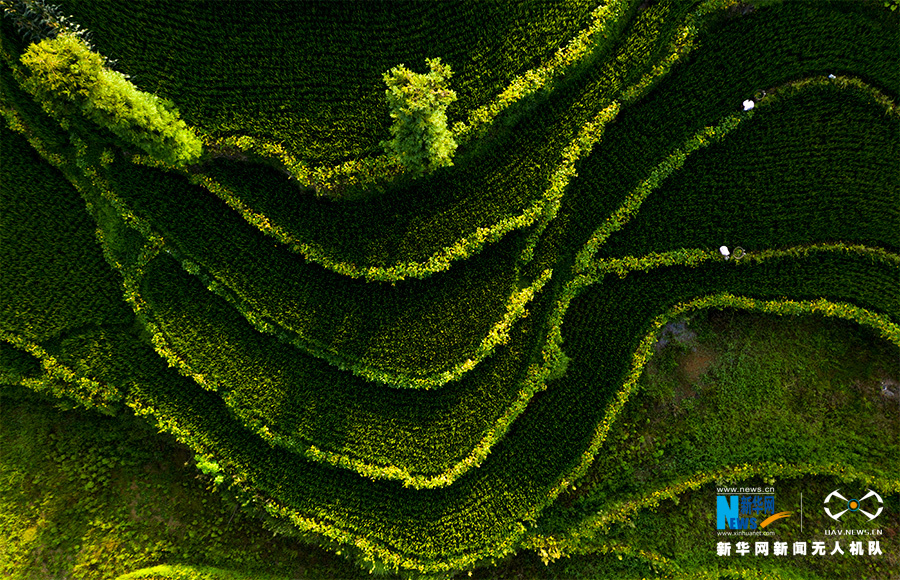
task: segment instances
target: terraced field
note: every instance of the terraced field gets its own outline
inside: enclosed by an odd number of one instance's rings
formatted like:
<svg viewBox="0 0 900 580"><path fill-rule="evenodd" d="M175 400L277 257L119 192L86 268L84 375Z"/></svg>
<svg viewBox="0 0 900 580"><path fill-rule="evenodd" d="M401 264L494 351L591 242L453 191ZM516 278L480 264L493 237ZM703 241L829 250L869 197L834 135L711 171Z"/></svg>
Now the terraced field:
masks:
<svg viewBox="0 0 900 580"><path fill-rule="evenodd" d="M586 578L897 578L900 505L900 414L888 403L900 368L866 367L882 389L849 391L813 372L795 389L740 381L721 369L719 383L702 383L707 360L697 354L678 391L653 383L660 333L679 320L738 311L843 323L884 361L900 355L900 14L875 1L667 0L440 2L315 2L217 3L65 1L55 35L78 24L92 32L93 50L113 60L137 88L171 100L205 149L198 161L177 167L140 152L116 131L36 98L20 7L36 4L2 1L0 286L0 396L17 406L30 391L100 425L99 413L148 423L183 445L220 494L279 534L338 553L366 570L420 577L503 574L497 564L515 553L532 552L547 564L569 556L602 562ZM885 501L879 557L716 557L714 486L776 486L780 499L846 487L875 489ZM458 99L447 111L459 147L453 165L414 179L378 148L391 125L381 75L401 62L416 70L434 56L451 65ZM103 556L57 572L66 577L105 578L160 564L182 565L133 577L211 578L224 573L189 567L210 561L157 546L130 560ZM22 540L0 546L0 569L15 578L52 577ZM793 518L779 529L793 541L813 540ZM800 401L800 394L840 399L845 407ZM113 546L116 531L98 523L92 532ZM87 533L55 545L92 546ZM724 260L720 246L744 250ZM827 528L819 510L809 521Z"/></svg>

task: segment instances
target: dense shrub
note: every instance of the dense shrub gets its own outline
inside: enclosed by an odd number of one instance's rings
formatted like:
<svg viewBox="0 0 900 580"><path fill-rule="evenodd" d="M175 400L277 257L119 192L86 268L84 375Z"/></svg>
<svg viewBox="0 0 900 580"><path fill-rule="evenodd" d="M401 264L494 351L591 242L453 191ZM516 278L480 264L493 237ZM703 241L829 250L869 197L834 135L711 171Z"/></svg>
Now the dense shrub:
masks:
<svg viewBox="0 0 900 580"><path fill-rule="evenodd" d="M493 125L490 143L449 170L385 191L382 198L341 202L298 196L296 186L270 167L245 168L239 155L210 163L206 181L193 182L146 157L133 164L104 150L99 163L70 151L117 138L88 119L126 135L171 120L138 99L128 84L69 41L74 57L48 43L29 50L31 74L4 51L11 26L3 28L0 114L75 185L97 223L80 228L78 202L61 206L65 218L40 216L46 184L13 183L15 224L2 223L3 235L41 244L0 244L14 269L0 304L11 332L32 333L0 351L0 370L20 381L33 379L36 359L53 382L29 383L38 390L124 403L203 457L196 466L238 487L290 533L319 536L331 549L396 569L446 574L484 564L519 549L543 513L580 479L621 421L659 329L671 312L709 306L762 307L786 315L810 310L873 324L896 344L900 311L895 235L883 228L893 214L882 202L897 187L877 176L887 196L855 192L883 168L869 156L895 151L894 121L847 93L851 74L887 92L896 76L893 45L881 41L880 20L897 16L878 7L877 17L849 1L838 9L793 3L700 18L706 9L724 12L732 0L662 0L638 12L612 58L559 85L512 126ZM754 244L747 217L755 215L744 191L728 189L734 212L714 214L712 190L688 185L720 186L715 169L752 145L763 180L784 183L776 198L798 247L777 251L786 238L762 230ZM87 253L95 227L112 274L106 291L124 296L134 316L98 316L81 286L66 266ZM272 36L228 38L229 23L207 28L216 40L197 60L170 66L215 77L219 54L273 49ZM830 206L810 195L822 172L777 166L784 159L807 159L811 151L827 152L848 193ZM340 367L339 355L385 372L453 374L439 389L396 389ZM188 43L177 7L149 2L133 19L166 24L142 29L147 42ZM365 52L332 76L309 90L326 98L354 100L348 79L391 67ZM841 75L778 106L765 100L746 114L735 109L748 95L805 77L826 79L828 69ZM643 226L642 215L665 217L678 222L713 215L720 229L656 234L661 218ZM747 248L747 258L725 262L714 253L725 231ZM311 263L297 247L301 241L348 267L342 271ZM866 209L853 231L830 218L852 204ZM24 144L3 142L4 170L16 173ZM68 128L53 146L60 126L13 84L19 80ZM409 281L393 267L406 260L433 275ZM845 123L827 122L829 142L807 124L842 111ZM838 244L809 246L822 238L881 243L881 250ZM196 91L211 109L227 109L223 102L181 79L184 93ZM429 257L447 248L457 264L442 274ZM220 86L270 92L260 76L248 76L241 84ZM605 234L615 230L608 244L633 243L627 255L609 254ZM291 242L268 235L270 220L296 236ZM265 114L264 98L249 92L245 99ZM326 146L353 156L337 135ZM675 198L667 194L680 179L690 181ZM754 453L772 439L752 436ZM561 553L550 538L544 556ZM43 238L53 233L69 253ZM204 191L213 179L222 190ZM745 57L750 38L757 51Z"/></svg>
<svg viewBox="0 0 900 580"><path fill-rule="evenodd" d="M45 39L38 43L31 45L20 60L32 71L24 86L44 107L47 112L54 116L61 117L73 114L78 106L86 102L99 81L103 66L103 61L99 54L92 52L85 43L73 35L63 34L51 39Z"/></svg>
<svg viewBox="0 0 900 580"><path fill-rule="evenodd" d="M110 130L125 142L138 147L158 159L176 165L184 165L197 161L202 151L202 143L180 118L172 102L139 90L120 73L104 67L102 56L91 51L84 41L72 34L64 33L28 47L21 59L31 72L23 87L33 94L46 111L58 119L66 127L67 119L79 110L89 119Z"/></svg>

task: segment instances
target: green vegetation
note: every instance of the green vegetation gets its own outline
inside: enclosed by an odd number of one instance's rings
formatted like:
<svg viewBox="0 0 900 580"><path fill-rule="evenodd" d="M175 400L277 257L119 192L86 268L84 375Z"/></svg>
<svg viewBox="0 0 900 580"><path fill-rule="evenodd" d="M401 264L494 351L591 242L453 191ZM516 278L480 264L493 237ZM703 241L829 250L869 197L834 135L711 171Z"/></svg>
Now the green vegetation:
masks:
<svg viewBox="0 0 900 580"><path fill-rule="evenodd" d="M58 171L44 162L22 137L4 128L0 145L3 162L0 166L0 180L4 184L0 214L0 263L0 295L2 328L4 332L14 328L22 338L39 342L86 325L127 322L132 315L121 300L121 283L105 263L93 233L96 226L84 210L82 200Z"/></svg>
<svg viewBox="0 0 900 580"><path fill-rule="evenodd" d="M668 573L680 569L681 577L702 577L701 571L716 567L714 552L694 549L709 540L711 527L696 524L715 517L713 485L728 481L723 475L687 485L680 483L695 474L716 474L725 465L761 466L751 483L776 485L779 509L798 510L800 491L807 497L824 497L835 487L866 485L896 486L892 474L898 469L892 443L898 427L897 405L879 386L899 371L896 346L876 338L870 330L848 321L827 322L819 316L781 318L729 309L695 311L676 322L681 332L659 346L637 384L639 389L622 412L620 427L584 478L542 517L533 545L548 548L547 537L554 537L557 556L591 552L611 543ZM797 577L863 577L887 570L883 562L842 562L832 570L816 565ZM807 540L797 519L780 523L778 540ZM815 530L829 527L821 512L808 510L805 524ZM649 507L644 499L655 494L664 498ZM785 466L806 464L802 471L791 473ZM820 532L809 540L830 540ZM752 565L761 567L772 563L757 559ZM896 515L880 525L895 525ZM789 571L780 569L775 576L786 577ZM816 477L798 477L802 473L819 473ZM896 494L887 502L896 505ZM880 434L862 438L861 433Z"/></svg>
<svg viewBox="0 0 900 580"><path fill-rule="evenodd" d="M36 98L47 112L58 119L64 128L69 128L68 117L80 111L89 119L113 132L116 136L167 163L181 165L197 162L202 150L202 144L179 117L173 103L139 90L120 73L104 67L102 58L75 35L64 33L31 45L20 58L31 73L21 86Z"/></svg>
<svg viewBox="0 0 900 580"><path fill-rule="evenodd" d="M178 103L186 121L206 135L225 136L238 134L284 144L302 160L337 162L377 152L391 122L384 96L383 73L400 63L423 63L436 55L453 68L458 102L448 112L448 124L467 119L469 112L494 99L518 73L543 62L588 24L596 3L586 0L520 3L478 7L439 3L424 5L416 0L360 6L353 3L328 3L313 8L292 2L263 4L251 13L241 4L219 3L197 6L141 0L134 3L103 6L89 0L67 0L64 8L92 33L97 44L146 87ZM175 21L183 44L176 46L167 41Z"/></svg>
<svg viewBox="0 0 900 580"><path fill-rule="evenodd" d="M426 60L431 72L424 74L414 73L402 65L393 68L384 74L384 80L387 85L386 96L394 121L391 127L392 139L383 143L388 154L397 158L406 169L416 175L441 167L453 166L451 159L457 147L456 143L447 127L446 107L457 99L456 93L448 88L448 82L452 75L450 67L440 62L440 58Z"/></svg>
<svg viewBox="0 0 900 580"><path fill-rule="evenodd" d="M226 164L227 173L217 169L210 177L218 181L224 172L234 196L258 216L254 222L264 221L283 230L293 242L286 247L341 274L395 282L411 276L424 277L450 268L453 263L468 258L514 230L542 224L552 216L579 158L586 157L610 116L608 112L624 83L635 81L660 58L689 5L661 3L641 13L624 41L610 57L615 75L593 78L585 71L549 94L546 102L516 123L515 117L495 121L492 136L467 155L458 154L454 162L455 171L436 172L427 179L393 183L374 198L336 203L308 195L297 195L297 186L266 165ZM660 38L663 46L650 50L654 38ZM257 187L261 178L267 187ZM457 79L463 73L454 68Z"/></svg>
<svg viewBox="0 0 900 580"><path fill-rule="evenodd" d="M125 414L113 419L85 412L60 411L21 388L3 387L0 408L4 454L0 458L3 538L16 538L0 548L0 570L12 578L33 577L40 566L61 574L78 562L82 578L110 578L150 566L139 574L163 577L196 569L208 575L214 567L247 579L302 576L326 579L372 578L370 574L319 548L272 536L260 523L236 508L229 495L215 492L212 483L189 464L190 450ZM886 421L879 427L897 428L896 405L876 392L883 377L898 376L896 348L854 324L817 317L781 318L732 310L700 310L683 319L696 338L670 342L656 351L640 381L640 390L627 406L619 428L596 464L541 522L543 532L578 523L576 514L597 513L615 505L621 489L630 497L640 496L637 481L653 485L652 473L672 472L680 466L659 450L684 444L675 434L709 420L709 414L726 411L717 398L724 387L757 396L756 384L789 388L782 393L802 403L803 422L791 428L825 428L824 420L851 433L863 422ZM708 520L715 515L711 482L650 509L637 510L628 523L610 525L608 531L546 566L536 549L472 573L477 580L523 577L545 579L598 578L699 577L704 567L725 565L699 549L708 546ZM800 490L808 500L852 483L828 476L776 479L780 509L794 509ZM110 478L94 483L98 500L88 501L79 474L102 474L110 461L116 465ZM828 570L781 568L769 572L773 577L829 578ZM849 577L878 574L879 563L845 562L840 572ZM788 412L770 398L757 411L759 421ZM894 527L899 507L895 494L884 498L891 517L884 525ZM795 439L794 445L827 446L821 437ZM814 539L797 534L798 521L782 522L798 540ZM830 453L857 453L865 448L846 448ZM715 445L708 450L722 455L726 447ZM700 448L693 457L707 461ZM731 574L740 563L730 562ZM685 570L675 574L673 563ZM761 479L743 481L764 485ZM114 557L104 557L116 546Z"/></svg>
<svg viewBox="0 0 900 580"><path fill-rule="evenodd" d="M72 0L65 8L9 0L0 27L0 385L0 537L0 570L12 578L234 578L353 577L377 573L413 577L760 578L880 577L894 556L849 559L717 557L712 488L730 482L777 484L780 503L846 485L867 485L885 497L884 527L897 525L897 358L900 335L899 177L892 162L900 145L898 15L876 1L800 2L713 0L500 3L493 18L463 3L382 3L364 11L352 3L265 3L251 14L235 3L140 2L105 6ZM823 515L810 511L807 532L790 519L778 528L800 542L822 536ZM134 78L113 70L79 25ZM396 63L424 61L433 72L417 75ZM722 260L721 245L744 249L741 259ZM885 533L882 550L895 553L898 540Z"/></svg>

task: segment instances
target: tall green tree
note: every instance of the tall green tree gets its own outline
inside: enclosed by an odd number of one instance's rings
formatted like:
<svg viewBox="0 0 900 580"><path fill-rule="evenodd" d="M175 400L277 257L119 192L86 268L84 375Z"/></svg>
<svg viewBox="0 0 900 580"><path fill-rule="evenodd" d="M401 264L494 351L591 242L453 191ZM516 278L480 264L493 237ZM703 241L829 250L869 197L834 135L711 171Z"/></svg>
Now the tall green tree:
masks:
<svg viewBox="0 0 900 580"><path fill-rule="evenodd" d="M456 93L448 88L448 82L452 75L450 67L437 58L425 60L431 71L426 74L414 73L401 64L382 75L387 86L386 95L394 122L390 130L393 139L382 142L386 152L397 159L414 175L419 175L437 168L452 165L451 159L457 147L451 131L447 128L446 107L457 99Z"/></svg>

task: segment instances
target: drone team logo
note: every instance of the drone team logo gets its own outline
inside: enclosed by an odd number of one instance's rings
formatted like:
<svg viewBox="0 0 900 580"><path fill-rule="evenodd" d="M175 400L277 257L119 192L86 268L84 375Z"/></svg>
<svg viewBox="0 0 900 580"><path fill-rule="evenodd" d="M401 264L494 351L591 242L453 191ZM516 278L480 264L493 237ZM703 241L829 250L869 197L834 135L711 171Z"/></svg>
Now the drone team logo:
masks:
<svg viewBox="0 0 900 580"><path fill-rule="evenodd" d="M869 490L867 494L858 499L848 499L839 493L839 489L831 492L824 501L825 506L824 510L827 515L836 521L848 512L858 512L866 516L871 521L878 517L883 509L883 500L875 491ZM878 507L874 514L865 511L861 506L863 502L872 497L878 500ZM843 506L844 510L833 513L828 506L831 501L836 499L845 503L839 504L836 500L833 505L837 509Z"/></svg>

